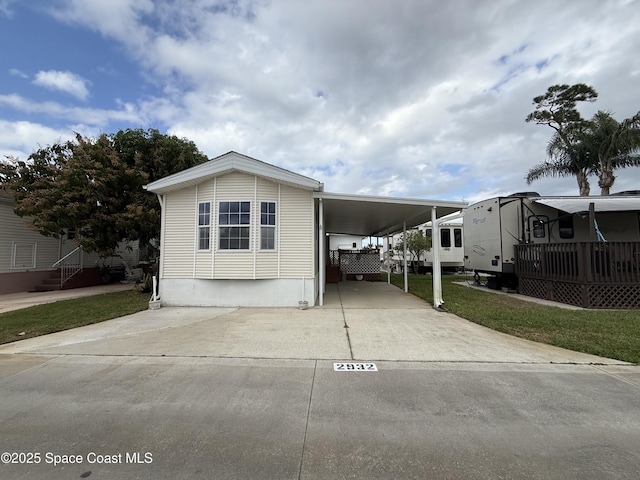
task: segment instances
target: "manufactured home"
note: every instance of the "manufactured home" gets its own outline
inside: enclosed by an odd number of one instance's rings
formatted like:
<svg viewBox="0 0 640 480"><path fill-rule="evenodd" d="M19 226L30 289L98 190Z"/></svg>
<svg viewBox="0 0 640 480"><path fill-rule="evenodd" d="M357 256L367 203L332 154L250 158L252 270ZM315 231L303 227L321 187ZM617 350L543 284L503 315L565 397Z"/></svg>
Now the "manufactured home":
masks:
<svg viewBox="0 0 640 480"><path fill-rule="evenodd" d="M464 208L467 203L329 193L319 181L235 152L229 152L207 162L151 183L144 188L158 195L162 210L159 276L159 293L161 306L275 306L322 305L326 280L332 264L328 234L346 235L352 247L355 239L370 236L384 237ZM346 252L334 280L380 277L380 252L358 251Z"/></svg>
<svg viewBox="0 0 640 480"><path fill-rule="evenodd" d="M518 288L521 293L583 306L610 308L631 305L640 307L640 278L638 266L640 258L640 195L620 195L584 197L546 197L533 193L521 193L503 197L496 197L468 206L464 217L465 235L464 239L465 267L479 273L489 274L492 278L490 285L496 288L504 286Z"/></svg>

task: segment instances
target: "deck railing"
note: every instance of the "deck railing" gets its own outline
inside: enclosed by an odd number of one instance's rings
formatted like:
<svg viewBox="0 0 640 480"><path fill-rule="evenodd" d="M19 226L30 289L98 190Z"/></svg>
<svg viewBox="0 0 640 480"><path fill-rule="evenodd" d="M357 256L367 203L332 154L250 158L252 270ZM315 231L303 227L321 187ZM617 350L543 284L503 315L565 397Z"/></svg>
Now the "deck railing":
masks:
<svg viewBox="0 0 640 480"><path fill-rule="evenodd" d="M527 295L550 299L587 307L616 308L640 308L640 242L574 242L576 243L522 244L515 247L516 260L515 267L521 292Z"/></svg>
<svg viewBox="0 0 640 480"><path fill-rule="evenodd" d="M543 279L582 282L631 283L640 281L640 242L581 242L577 243L531 244L516 245L516 272L519 277L538 278Z"/></svg>

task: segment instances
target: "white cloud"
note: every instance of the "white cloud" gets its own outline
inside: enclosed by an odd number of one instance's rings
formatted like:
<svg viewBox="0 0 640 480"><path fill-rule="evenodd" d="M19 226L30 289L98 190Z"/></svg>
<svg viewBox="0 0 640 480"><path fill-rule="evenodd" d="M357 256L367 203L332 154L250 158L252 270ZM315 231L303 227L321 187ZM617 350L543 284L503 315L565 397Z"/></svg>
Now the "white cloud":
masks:
<svg viewBox="0 0 640 480"><path fill-rule="evenodd" d="M24 114L35 115L42 115L53 118L66 120L70 122L80 122L96 126L107 126L112 122L118 123L127 122L135 125L147 123L149 120L138 106L134 106L130 104L121 105L122 109L115 109L111 110L98 108L78 107L70 107L53 101L43 102L35 102L16 94L9 95L0 95L0 106L8 106Z"/></svg>
<svg viewBox="0 0 640 480"><path fill-rule="evenodd" d="M10 75L19 77L25 79L29 78L27 74L18 69L13 68L9 70Z"/></svg>
<svg viewBox="0 0 640 480"><path fill-rule="evenodd" d="M59 21L90 29L123 48L147 82L161 88L162 96L112 102L115 107L69 108L54 102L36 103L24 95L0 95L0 103L31 115L44 115L91 129L105 129L128 122L134 127L163 126L170 132L192 139L209 157L236 150L322 180L328 190L402 194L413 197L469 199L488 194L528 190L571 195L577 192L575 179L544 179L529 186L523 181L527 170L542 160L551 129L525 123L525 116L533 110L532 99L554 84L583 82L594 86L601 96L596 104L579 106L587 118L598 109L611 109L620 120L640 110L640 58L635 50L640 41L640 10L633 1L570 0L559 3L554 0L496 2L471 0L442 1L331 0L227 1L153 2L149 0L65 0L53 13ZM75 83L49 80L49 85L90 101L86 81ZM620 172L613 190L630 189L640 182L640 168Z"/></svg>
<svg viewBox="0 0 640 480"><path fill-rule="evenodd" d="M0 14L1 14L9 18L13 16L13 11L10 6L18 0L0 0Z"/></svg>
<svg viewBox="0 0 640 480"><path fill-rule="evenodd" d="M0 130L3 134L0 138L0 150L3 156L18 158L24 161L35 149L59 142L69 140L73 138L73 130L59 130L48 127L44 125L25 121L9 122L11 121L0 120Z"/></svg>
<svg viewBox="0 0 640 480"><path fill-rule="evenodd" d="M48 71L40 71L35 75L34 84L53 90L57 90L62 91L82 100L86 100L90 94L87 86L89 82L85 79L78 75L68 71L62 71L50 70Z"/></svg>

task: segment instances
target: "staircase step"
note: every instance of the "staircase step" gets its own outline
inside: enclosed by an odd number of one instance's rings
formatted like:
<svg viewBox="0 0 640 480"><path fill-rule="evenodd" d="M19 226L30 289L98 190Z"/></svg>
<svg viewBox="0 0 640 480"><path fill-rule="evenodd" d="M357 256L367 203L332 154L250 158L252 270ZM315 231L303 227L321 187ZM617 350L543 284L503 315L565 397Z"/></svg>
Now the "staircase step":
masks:
<svg viewBox="0 0 640 480"><path fill-rule="evenodd" d="M61 290L61 288L59 283L55 284L45 284L37 285L34 287L34 291L40 292Z"/></svg>

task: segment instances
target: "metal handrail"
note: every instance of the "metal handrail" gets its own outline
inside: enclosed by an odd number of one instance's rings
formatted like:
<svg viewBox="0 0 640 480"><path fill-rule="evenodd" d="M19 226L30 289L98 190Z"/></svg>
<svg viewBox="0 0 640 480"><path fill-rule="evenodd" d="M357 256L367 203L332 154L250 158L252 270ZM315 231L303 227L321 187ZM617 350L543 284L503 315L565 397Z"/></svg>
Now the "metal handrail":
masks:
<svg viewBox="0 0 640 480"><path fill-rule="evenodd" d="M83 270L83 250L81 246L78 247L57 261L51 266L54 268L60 268L61 272L61 281L60 285L62 287L72 277ZM72 258L76 260L75 262L70 261Z"/></svg>

